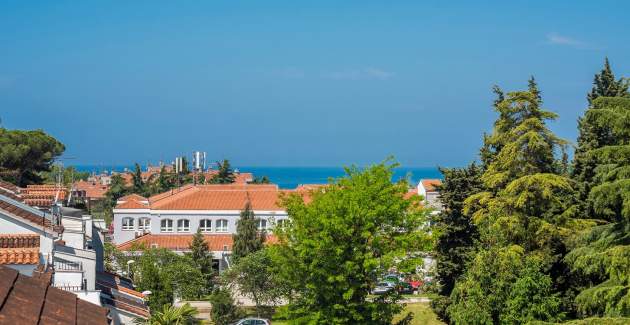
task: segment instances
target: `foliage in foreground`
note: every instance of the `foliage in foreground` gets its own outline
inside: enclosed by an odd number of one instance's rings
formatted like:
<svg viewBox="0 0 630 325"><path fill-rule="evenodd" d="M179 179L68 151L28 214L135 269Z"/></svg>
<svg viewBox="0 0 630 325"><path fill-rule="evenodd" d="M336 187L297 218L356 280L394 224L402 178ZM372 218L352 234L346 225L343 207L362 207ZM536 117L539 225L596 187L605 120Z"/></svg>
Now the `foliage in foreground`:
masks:
<svg viewBox="0 0 630 325"><path fill-rule="evenodd" d="M399 298L397 294L386 295L372 300L367 298L369 293L376 283L378 275L396 265L396 261L405 260L406 264L397 266L412 269L421 262L406 254L412 252L428 251L430 242L425 231L420 229L426 218L426 211L419 206L418 201L404 199L408 186L406 182L391 183L393 165L383 163L361 170L354 167L346 169L347 176L335 181L325 188L309 193L310 201L307 205L298 194L287 197L284 203L292 222L279 235L282 244L276 247L282 268L278 271L289 285L292 293L290 297L289 311L292 321L299 323L324 324L391 324L392 318L404 307L397 303Z"/></svg>
<svg viewBox="0 0 630 325"><path fill-rule="evenodd" d="M595 218L603 220L606 224L592 228L581 237L577 247L566 258L574 270L588 281L586 288L580 292L575 301L582 316L630 317L630 98L612 98L600 97L593 102L593 109L588 110L584 120L595 127L606 132L611 139L608 144L585 152L596 164L592 187L588 197Z"/></svg>
<svg viewBox="0 0 630 325"><path fill-rule="evenodd" d="M465 200L463 212L475 223L480 235L480 245L475 257L464 274L457 282L450 296L452 304L446 308L448 315L453 324L517 324L535 320L553 321L562 320L561 291L554 283L558 278L554 271L563 268L560 258L565 250L563 242L573 228L574 191L570 180L564 176L562 165L555 157L556 150L563 148L565 142L557 137L546 127L545 121L555 119L556 115L541 108L542 98L535 82L532 77L527 91L518 91L505 94L496 88L498 96L494 106L499 115L495 123L493 133L485 137L482 152L485 168L481 178L485 190L470 196Z"/></svg>
<svg viewBox="0 0 630 325"><path fill-rule="evenodd" d="M198 311L187 303L179 307L175 307L171 305L164 305L160 310L152 312L151 316L147 320L141 319L136 319L135 323L139 325L191 325L200 323L195 317Z"/></svg>

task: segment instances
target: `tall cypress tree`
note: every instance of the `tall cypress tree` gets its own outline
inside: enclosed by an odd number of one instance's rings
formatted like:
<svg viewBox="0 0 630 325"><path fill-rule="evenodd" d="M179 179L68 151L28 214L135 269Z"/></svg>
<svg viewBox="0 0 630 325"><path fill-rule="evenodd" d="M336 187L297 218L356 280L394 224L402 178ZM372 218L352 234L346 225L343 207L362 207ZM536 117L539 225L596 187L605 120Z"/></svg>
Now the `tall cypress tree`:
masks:
<svg viewBox="0 0 630 325"><path fill-rule="evenodd" d="M144 195L145 195L145 185L142 179L142 174L141 169L138 163L135 163L135 167L134 172L132 176L132 192L137 194Z"/></svg>
<svg viewBox="0 0 630 325"><path fill-rule="evenodd" d="M437 273L436 278L440 285L439 291L440 297L432 300L432 306L436 313L444 320L449 320L445 310L449 304L449 297L457 279L464 273L465 267L472 258L474 251L474 245L478 238L477 228L470 218L463 213L463 206L466 198L481 191L483 187L480 177L482 173L482 169L473 163L465 168L439 168L443 176L443 183L437 187L444 210L436 217L434 227L439 230L434 255Z"/></svg>
<svg viewBox="0 0 630 325"><path fill-rule="evenodd" d="M199 228L193 237L189 247L190 251L188 254L195 265L199 269L201 273L204 277L205 287L205 293L209 293L212 292L213 285L212 281L212 277L214 274L212 267L212 252L210 252L206 241Z"/></svg>
<svg viewBox="0 0 630 325"><path fill-rule="evenodd" d="M593 216L607 223L593 228L580 239L580 245L565 258L577 273L582 275L587 283L586 288L580 292L575 301L581 316L630 317L630 126L630 98L621 98L599 97L592 102L592 109L587 110L583 122L610 134L611 139L606 145L588 150L584 156L594 163L594 173L588 198L591 203Z"/></svg>
<svg viewBox="0 0 630 325"><path fill-rule="evenodd" d="M592 215L592 207L587 201L590 190L593 185L593 179L595 175L595 169L596 163L587 153L592 150L614 143L614 138L607 128L598 126L584 118L578 118L578 131L577 146L575 153L571 175L574 180L579 184L579 195L580 201L585 203L582 209L586 217ZM593 101L599 97L626 97L630 96L628 89L628 82L622 79L616 79L607 58L606 57L603 69L594 78L593 87L591 91L587 96L589 106L586 111L585 115L598 107L593 105Z"/></svg>
<svg viewBox="0 0 630 325"><path fill-rule="evenodd" d="M264 231L258 231L258 225L259 219L255 217L255 216L248 201L237 223L237 227L236 232L233 236L233 240L232 261L236 263L238 259L263 248L266 235Z"/></svg>

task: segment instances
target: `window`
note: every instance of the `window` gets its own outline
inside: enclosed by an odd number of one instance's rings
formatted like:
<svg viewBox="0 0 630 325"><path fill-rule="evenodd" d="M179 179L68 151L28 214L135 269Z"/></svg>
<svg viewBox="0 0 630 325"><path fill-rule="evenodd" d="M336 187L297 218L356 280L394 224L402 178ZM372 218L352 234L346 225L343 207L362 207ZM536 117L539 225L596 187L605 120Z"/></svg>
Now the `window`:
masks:
<svg viewBox="0 0 630 325"><path fill-rule="evenodd" d="M277 220L276 225L277 228L281 229L285 228L288 224L288 220L286 219L279 219L281 220Z"/></svg>
<svg viewBox="0 0 630 325"><path fill-rule="evenodd" d="M228 221L224 219L221 219L216 221L216 226L215 228L217 232L227 232L228 230Z"/></svg>
<svg viewBox="0 0 630 325"><path fill-rule="evenodd" d="M161 221L161 229L160 227L161 232L172 232L173 230L173 220L169 219L164 219L162 220Z"/></svg>
<svg viewBox="0 0 630 325"><path fill-rule="evenodd" d="M150 218L140 218L139 220L139 224L138 229L141 230L145 231L149 231L151 226L151 222Z"/></svg>
<svg viewBox="0 0 630 325"><path fill-rule="evenodd" d="M177 231L180 232L189 232L190 230L190 223L188 219L179 219L177 222Z"/></svg>
<svg viewBox="0 0 630 325"><path fill-rule="evenodd" d="M122 219L122 230L134 230L134 219L129 217L127 217Z"/></svg>
<svg viewBox="0 0 630 325"><path fill-rule="evenodd" d="M202 219L201 221L200 219L199 227L202 232L211 232L212 230L212 221L207 219Z"/></svg>
<svg viewBox="0 0 630 325"><path fill-rule="evenodd" d="M259 231L266 230L267 226L267 220L263 219L258 219L258 229Z"/></svg>

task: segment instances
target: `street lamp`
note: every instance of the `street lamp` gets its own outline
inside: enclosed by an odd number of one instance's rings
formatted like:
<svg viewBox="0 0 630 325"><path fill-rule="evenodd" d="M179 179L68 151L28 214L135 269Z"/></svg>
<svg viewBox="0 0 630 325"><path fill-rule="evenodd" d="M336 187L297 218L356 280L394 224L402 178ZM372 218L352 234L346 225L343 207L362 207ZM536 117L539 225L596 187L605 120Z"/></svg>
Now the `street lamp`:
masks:
<svg viewBox="0 0 630 325"><path fill-rule="evenodd" d="M136 262L134 261L136 260L131 260L127 261L127 276L130 277L130 265Z"/></svg>

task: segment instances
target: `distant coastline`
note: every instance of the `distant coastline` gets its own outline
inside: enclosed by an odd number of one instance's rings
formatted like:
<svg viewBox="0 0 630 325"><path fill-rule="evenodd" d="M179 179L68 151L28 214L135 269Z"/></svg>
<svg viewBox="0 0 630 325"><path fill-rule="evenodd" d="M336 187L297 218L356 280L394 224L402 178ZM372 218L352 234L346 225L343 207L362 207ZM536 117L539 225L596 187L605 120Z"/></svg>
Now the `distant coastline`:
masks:
<svg viewBox="0 0 630 325"><path fill-rule="evenodd" d="M275 184L284 189L291 189L296 187L301 184L323 184L328 183L329 178L337 178L345 175L343 167L262 167L240 166L242 167L234 167L241 172L249 172L254 174L254 176L267 176ZM420 179L435 178L441 178L442 176L436 167L401 167L394 170L394 180L398 180L402 178L409 177L411 182L415 185ZM116 171L121 172L127 169L132 170L134 166L118 165L111 166L101 165L75 165L76 170L99 173L105 171ZM147 166L142 166L143 170Z"/></svg>

